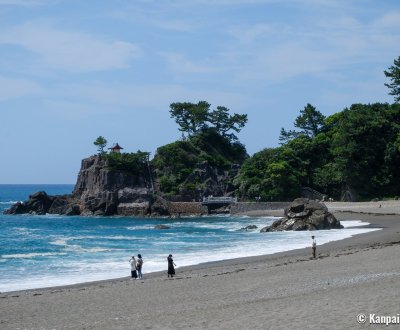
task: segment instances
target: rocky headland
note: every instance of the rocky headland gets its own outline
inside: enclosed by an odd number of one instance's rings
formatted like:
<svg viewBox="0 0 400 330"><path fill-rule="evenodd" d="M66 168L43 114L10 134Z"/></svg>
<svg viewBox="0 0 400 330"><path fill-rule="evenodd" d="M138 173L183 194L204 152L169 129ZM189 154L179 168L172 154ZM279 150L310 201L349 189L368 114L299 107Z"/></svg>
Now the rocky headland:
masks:
<svg viewBox="0 0 400 330"><path fill-rule="evenodd" d="M137 174L133 174L126 171L113 169L109 164L107 158L95 155L82 160L81 166L73 192L69 195L50 196L44 191L37 192L29 196L28 201L18 202L3 213L8 214L23 214L27 213L40 215L49 214L94 216L109 216L113 215L132 216L164 216L186 214L201 214L207 211L201 208L201 203L187 203L195 200L200 201L202 196L213 195L222 195L229 194L229 187L228 183L237 172L238 167L233 166L231 171L222 171L204 162L197 165L186 181L203 181L203 190L196 190L194 195L183 188L178 195L167 196L160 191L158 181L153 179L157 177L157 171L152 171L149 166Z"/></svg>
<svg viewBox="0 0 400 330"><path fill-rule="evenodd" d="M48 196L44 190L30 195L28 201L16 203L9 209L4 212L7 214L21 214L25 213L36 214L91 215L118 215L141 216L149 215L160 216L169 214L168 207L168 202L161 197L152 193L149 182L149 177L144 172L138 175L134 175L123 171L117 171L109 168L107 160L97 155L82 160L81 168L79 172L76 184L71 195Z"/></svg>

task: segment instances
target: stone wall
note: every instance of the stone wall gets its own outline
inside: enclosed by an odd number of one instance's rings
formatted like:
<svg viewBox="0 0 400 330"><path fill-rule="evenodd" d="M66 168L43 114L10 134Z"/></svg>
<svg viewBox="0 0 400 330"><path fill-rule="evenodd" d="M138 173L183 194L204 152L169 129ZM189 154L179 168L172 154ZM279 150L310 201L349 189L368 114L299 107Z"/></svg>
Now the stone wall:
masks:
<svg viewBox="0 0 400 330"><path fill-rule="evenodd" d="M284 209L288 207L290 203L288 202L239 202L235 204L232 204L230 208L230 212L231 214L235 214L247 212L252 211L275 210L277 210Z"/></svg>
<svg viewBox="0 0 400 330"><path fill-rule="evenodd" d="M170 202L169 205L169 210L171 214L179 214L186 215L184 214L196 215L207 214L207 207L202 206L202 202Z"/></svg>

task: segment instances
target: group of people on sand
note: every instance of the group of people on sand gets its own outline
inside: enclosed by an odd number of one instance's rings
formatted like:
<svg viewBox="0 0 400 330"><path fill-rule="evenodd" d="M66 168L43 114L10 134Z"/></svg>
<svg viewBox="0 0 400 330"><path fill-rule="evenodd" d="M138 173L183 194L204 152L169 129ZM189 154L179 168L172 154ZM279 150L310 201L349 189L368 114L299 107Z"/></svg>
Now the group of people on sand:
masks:
<svg viewBox="0 0 400 330"><path fill-rule="evenodd" d="M142 268L143 264L143 260L141 254L137 254L137 260L133 255L129 260L129 262L131 266L131 278L134 279L143 279ZM175 269L176 265L173 260L172 254L168 254L170 255L167 257L168 267L168 277L172 278L175 274Z"/></svg>
<svg viewBox="0 0 400 330"><path fill-rule="evenodd" d="M143 260L141 254L137 254L137 259L133 255L129 260L129 262L131 266L131 275L132 279L142 279L143 277L142 272ZM168 268L167 275L168 273L168 278L170 277L172 278L175 274L175 269L176 265L173 260L172 254L168 254L170 255L167 258ZM315 236L311 236L312 240L312 251L313 257L315 260L316 256L316 248L317 242L316 244Z"/></svg>
<svg viewBox="0 0 400 330"><path fill-rule="evenodd" d="M141 254L138 254L136 260L135 256L132 256L129 260L129 262L131 266L131 275L132 279L142 279L143 277L142 272L143 260Z"/></svg>

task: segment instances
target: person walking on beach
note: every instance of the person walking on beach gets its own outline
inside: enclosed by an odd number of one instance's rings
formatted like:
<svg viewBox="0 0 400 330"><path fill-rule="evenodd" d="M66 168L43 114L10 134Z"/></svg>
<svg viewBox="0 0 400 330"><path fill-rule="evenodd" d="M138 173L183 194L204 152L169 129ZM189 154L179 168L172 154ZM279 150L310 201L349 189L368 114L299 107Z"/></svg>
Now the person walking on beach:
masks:
<svg viewBox="0 0 400 330"><path fill-rule="evenodd" d="M138 278L141 279L143 278L142 272L143 260L141 254L138 254L138 259L136 265L136 269L138 274Z"/></svg>
<svg viewBox="0 0 400 330"><path fill-rule="evenodd" d="M136 260L134 256L132 256L129 260L129 262L131 266L131 277L132 279L136 279L137 277L137 273L136 269L137 265Z"/></svg>
<svg viewBox="0 0 400 330"><path fill-rule="evenodd" d="M313 258L316 258L316 243L315 236L310 237L312 238L312 244Z"/></svg>
<svg viewBox="0 0 400 330"><path fill-rule="evenodd" d="M172 278L174 274L175 276L175 270L174 266L176 266L176 265L173 260L172 255L173 254L169 254L168 258L167 256L168 266L168 277L172 276L170 277Z"/></svg>

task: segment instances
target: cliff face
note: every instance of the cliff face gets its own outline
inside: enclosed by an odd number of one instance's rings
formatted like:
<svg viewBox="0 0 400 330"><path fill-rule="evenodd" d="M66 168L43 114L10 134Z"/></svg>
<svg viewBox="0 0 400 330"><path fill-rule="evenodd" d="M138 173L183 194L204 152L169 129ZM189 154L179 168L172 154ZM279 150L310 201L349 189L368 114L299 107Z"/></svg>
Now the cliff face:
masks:
<svg viewBox="0 0 400 330"><path fill-rule="evenodd" d="M149 213L152 200L152 195L148 183L148 179L144 174L140 175L136 175L108 169L106 161L97 156L93 156L83 160L76 184L73 193L73 197L79 204L81 214L86 215L112 215L116 214L127 215L145 215Z"/></svg>
<svg viewBox="0 0 400 330"><path fill-rule="evenodd" d="M220 169L216 167L210 166L207 161L197 164L190 174L188 174L179 191L179 194L165 196L166 199L182 202L202 201L203 196L230 196L234 193L234 188L232 184L234 178L237 174L240 167L238 164L232 164L231 168L227 170ZM167 173L168 169L162 169ZM191 186L191 190L187 188Z"/></svg>

